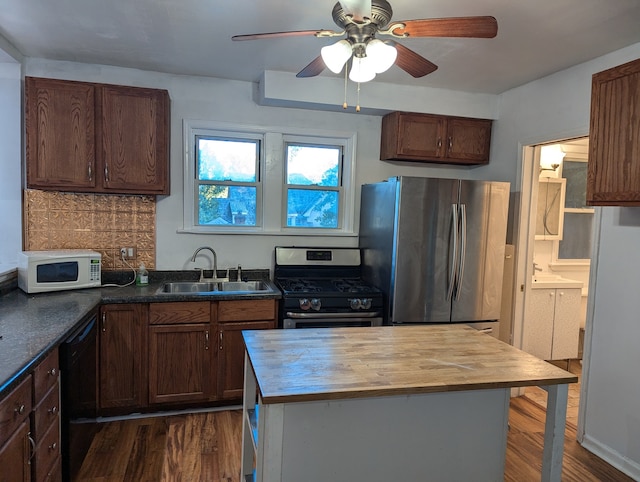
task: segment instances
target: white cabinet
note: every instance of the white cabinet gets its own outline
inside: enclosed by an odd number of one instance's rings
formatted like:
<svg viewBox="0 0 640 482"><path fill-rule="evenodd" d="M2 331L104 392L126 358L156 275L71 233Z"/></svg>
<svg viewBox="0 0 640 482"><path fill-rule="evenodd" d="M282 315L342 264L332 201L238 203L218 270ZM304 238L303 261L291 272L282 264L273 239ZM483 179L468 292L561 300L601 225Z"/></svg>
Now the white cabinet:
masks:
<svg viewBox="0 0 640 482"><path fill-rule="evenodd" d="M526 332L526 351L544 360L556 360L578 358L578 349L580 322L581 288L537 288L530 291L530 302L527 309Z"/></svg>

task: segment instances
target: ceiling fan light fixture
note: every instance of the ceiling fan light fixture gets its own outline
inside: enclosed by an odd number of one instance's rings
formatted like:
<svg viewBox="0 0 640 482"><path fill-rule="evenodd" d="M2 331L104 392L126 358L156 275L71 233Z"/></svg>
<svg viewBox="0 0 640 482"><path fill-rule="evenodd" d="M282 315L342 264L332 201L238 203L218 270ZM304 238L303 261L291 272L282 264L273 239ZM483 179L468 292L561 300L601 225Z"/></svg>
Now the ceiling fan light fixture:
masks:
<svg viewBox="0 0 640 482"><path fill-rule="evenodd" d="M321 55L326 67L334 73L340 73L343 67L352 54L352 48L350 43L345 38L331 45L321 48Z"/></svg>
<svg viewBox="0 0 640 482"><path fill-rule="evenodd" d="M370 81L374 79L376 75L373 64L368 57L357 57L353 56L352 65L351 70L349 74L349 79L353 81L353 82L362 83Z"/></svg>
<svg viewBox="0 0 640 482"><path fill-rule="evenodd" d="M397 56L397 51L395 47L389 45L378 39L371 39L366 46L366 54L372 65L375 73L381 73L386 71L395 63Z"/></svg>

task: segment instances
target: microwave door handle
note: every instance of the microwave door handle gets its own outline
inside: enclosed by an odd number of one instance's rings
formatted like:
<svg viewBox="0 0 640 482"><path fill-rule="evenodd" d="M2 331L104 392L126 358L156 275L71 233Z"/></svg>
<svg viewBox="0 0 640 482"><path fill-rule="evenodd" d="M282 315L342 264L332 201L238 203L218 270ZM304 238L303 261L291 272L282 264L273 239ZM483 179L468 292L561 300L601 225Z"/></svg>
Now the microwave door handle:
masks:
<svg viewBox="0 0 640 482"><path fill-rule="evenodd" d="M453 241L451 246L450 244L450 258L449 275L446 301L451 301L455 285L455 280L457 264L458 242L458 213L457 204L452 204L451 223L451 231L453 235Z"/></svg>

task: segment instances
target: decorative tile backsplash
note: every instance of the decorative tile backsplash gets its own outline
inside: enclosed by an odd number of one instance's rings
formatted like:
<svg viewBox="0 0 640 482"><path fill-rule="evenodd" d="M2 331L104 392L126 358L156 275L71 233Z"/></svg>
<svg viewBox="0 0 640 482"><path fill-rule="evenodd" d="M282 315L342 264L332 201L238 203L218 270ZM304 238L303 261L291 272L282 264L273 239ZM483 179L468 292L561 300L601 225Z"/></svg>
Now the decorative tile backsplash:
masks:
<svg viewBox="0 0 640 482"><path fill-rule="evenodd" d="M148 269L155 269L155 235L156 202L154 196L126 195L85 194L34 190L24 190L24 238L25 250L39 250L77 248L94 250L102 254L102 270L117 270L128 269L120 257L120 247L135 247L136 257L126 260L136 269L142 261Z"/></svg>

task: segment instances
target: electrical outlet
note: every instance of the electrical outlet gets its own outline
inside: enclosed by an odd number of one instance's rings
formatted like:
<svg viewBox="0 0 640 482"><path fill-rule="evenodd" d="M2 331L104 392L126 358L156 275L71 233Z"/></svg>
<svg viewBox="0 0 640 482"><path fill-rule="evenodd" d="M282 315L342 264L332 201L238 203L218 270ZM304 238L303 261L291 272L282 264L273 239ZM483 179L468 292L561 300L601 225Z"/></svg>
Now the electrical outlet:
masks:
<svg viewBox="0 0 640 482"><path fill-rule="evenodd" d="M120 255L122 259L134 259L137 255L135 247L121 247L120 250Z"/></svg>

